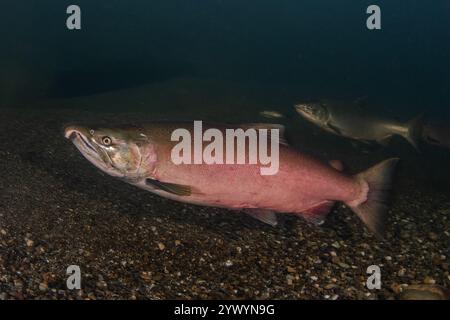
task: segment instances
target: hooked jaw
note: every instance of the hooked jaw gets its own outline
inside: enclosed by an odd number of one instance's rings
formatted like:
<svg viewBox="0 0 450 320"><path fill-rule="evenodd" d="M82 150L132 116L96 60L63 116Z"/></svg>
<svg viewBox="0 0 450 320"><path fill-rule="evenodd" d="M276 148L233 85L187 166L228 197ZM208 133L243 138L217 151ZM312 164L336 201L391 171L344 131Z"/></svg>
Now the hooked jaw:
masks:
<svg viewBox="0 0 450 320"><path fill-rule="evenodd" d="M79 144L82 144L88 151L89 149L89 153L93 153L98 154L99 152L92 142L90 138L89 139L90 134L89 130L83 127L75 126L70 126L65 128L65 137L70 140L78 147ZM83 149L79 151L83 152Z"/></svg>
<svg viewBox="0 0 450 320"><path fill-rule="evenodd" d="M82 135L87 136L89 133L87 129L85 128L84 127L71 125L72 126L67 126L64 130L64 132L65 138L69 139L73 141L78 135Z"/></svg>
<svg viewBox="0 0 450 320"><path fill-rule="evenodd" d="M69 126L64 129L64 134L66 138L71 140L72 142L84 157L92 163L93 165L112 176L119 177L123 177L124 174L115 169L109 156L103 149L98 146L93 137L93 132L85 127L77 126Z"/></svg>

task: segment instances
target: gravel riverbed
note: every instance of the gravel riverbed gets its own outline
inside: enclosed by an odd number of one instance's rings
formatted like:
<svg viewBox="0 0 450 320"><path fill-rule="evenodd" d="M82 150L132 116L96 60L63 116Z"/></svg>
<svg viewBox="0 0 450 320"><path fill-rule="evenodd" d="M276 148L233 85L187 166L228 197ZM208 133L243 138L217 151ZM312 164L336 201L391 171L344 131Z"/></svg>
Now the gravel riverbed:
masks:
<svg viewBox="0 0 450 320"><path fill-rule="evenodd" d="M322 226L317 227L295 217L280 214L281 224L274 228L263 224L245 215L226 210L188 205L161 198L104 175L84 159L62 133L63 124L75 121L118 120L113 114L59 109L38 110L16 109L0 109L0 299L284 299L394 299L407 285L427 283L449 287L450 195L449 191L448 150L431 150L437 155L416 154L404 143L399 153L406 153L406 158L397 175L385 241L379 241L369 234L355 215L346 208L338 206ZM364 169L384 158L392 149L361 154L350 147L334 152L329 148L324 157L343 159L351 173ZM381 290L370 290L366 288L367 268L370 264L381 267ZM81 290L68 290L66 268L71 265L79 265L82 275ZM316 143L309 141L308 149L315 150ZM443 164L446 170L438 171Z"/></svg>

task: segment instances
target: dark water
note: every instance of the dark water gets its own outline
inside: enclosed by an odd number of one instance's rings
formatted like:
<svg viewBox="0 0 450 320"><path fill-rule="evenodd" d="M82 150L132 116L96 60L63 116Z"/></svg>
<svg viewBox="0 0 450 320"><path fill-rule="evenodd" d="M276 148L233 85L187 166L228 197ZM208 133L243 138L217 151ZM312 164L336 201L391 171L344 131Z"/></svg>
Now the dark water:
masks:
<svg viewBox="0 0 450 320"><path fill-rule="evenodd" d="M382 30L371 31L366 28L366 9L373 1L297 1L287 0L244 3L236 0L222 1L168 1L164 0L142 1L92 1L80 0L75 3L82 9L82 30L70 31L65 27L66 9L72 1L9 1L2 5L0 24L3 31L0 47L0 105L7 106L29 104L38 98L70 98L160 82L179 77L211 78L236 82L250 82L256 85L271 85L295 87L295 91L279 99L281 108L299 97L328 97L351 98L364 96L409 115L425 110L438 119L449 115L450 97L450 2L443 0L430 2L422 1L376 1L381 8Z"/></svg>

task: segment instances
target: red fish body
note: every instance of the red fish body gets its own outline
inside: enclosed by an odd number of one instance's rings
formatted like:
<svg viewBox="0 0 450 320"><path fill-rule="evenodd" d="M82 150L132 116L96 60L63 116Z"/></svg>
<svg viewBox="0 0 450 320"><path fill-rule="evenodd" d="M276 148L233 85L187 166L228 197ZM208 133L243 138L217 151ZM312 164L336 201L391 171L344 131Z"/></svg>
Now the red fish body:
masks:
<svg viewBox="0 0 450 320"><path fill-rule="evenodd" d="M260 175L261 163L251 164L175 164L172 160L172 151L177 142L171 141L171 133L178 128L185 128L192 132L192 123L154 123L143 127L130 129L103 129L95 130L78 127L70 127L66 129L66 136L71 138L80 151L99 168L115 176L121 176L116 172L111 172L113 167L119 167L115 162L121 161L120 166L129 168L123 177L128 182L157 194L171 199L200 205L222 207L239 210L243 209L262 221L272 224L276 224L274 212L289 213L302 216L311 221L321 221L336 201L343 202L352 208L373 232L380 234L382 230L383 215L386 210L384 200L390 184L390 178L397 159L390 159L356 176L349 176L329 165L303 154L291 147L280 145L278 173L271 175ZM102 146L101 137L106 135L120 147ZM100 155L96 161L92 150L97 150ZM223 125L218 127L223 133L227 126ZM110 163L98 163L99 159ZM206 125L206 127L217 127L217 125ZM135 154L139 154L138 161ZM131 170L135 176L130 175Z"/></svg>

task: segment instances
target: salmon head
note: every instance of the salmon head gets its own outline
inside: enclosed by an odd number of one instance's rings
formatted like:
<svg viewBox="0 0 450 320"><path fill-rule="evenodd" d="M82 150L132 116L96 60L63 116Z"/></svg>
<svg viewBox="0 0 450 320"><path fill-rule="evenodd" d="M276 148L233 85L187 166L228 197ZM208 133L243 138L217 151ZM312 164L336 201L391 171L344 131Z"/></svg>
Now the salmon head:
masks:
<svg viewBox="0 0 450 320"><path fill-rule="evenodd" d="M109 175L127 180L134 181L140 180L148 176L152 170L152 166L156 161L156 153L152 152L151 144L147 136L137 128L118 129L104 128L91 128L80 126L69 126L65 128L65 137L71 140L84 157L97 167Z"/></svg>
<svg viewBox="0 0 450 320"><path fill-rule="evenodd" d="M310 103L303 103L295 105L295 108L298 113L307 120L319 126L324 126L328 121L330 116L329 111L324 103L320 102L312 102Z"/></svg>

